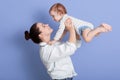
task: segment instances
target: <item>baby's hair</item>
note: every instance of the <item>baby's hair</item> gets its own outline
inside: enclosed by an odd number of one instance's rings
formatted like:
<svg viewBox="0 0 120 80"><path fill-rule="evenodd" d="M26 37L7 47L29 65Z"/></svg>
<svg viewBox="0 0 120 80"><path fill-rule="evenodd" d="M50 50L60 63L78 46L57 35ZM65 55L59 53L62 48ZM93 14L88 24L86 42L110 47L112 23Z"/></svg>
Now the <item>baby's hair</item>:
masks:
<svg viewBox="0 0 120 80"><path fill-rule="evenodd" d="M63 4L59 3L55 3L54 6L53 4L49 10L49 14L51 11L56 11L57 13L60 12L62 14L67 14L67 11Z"/></svg>

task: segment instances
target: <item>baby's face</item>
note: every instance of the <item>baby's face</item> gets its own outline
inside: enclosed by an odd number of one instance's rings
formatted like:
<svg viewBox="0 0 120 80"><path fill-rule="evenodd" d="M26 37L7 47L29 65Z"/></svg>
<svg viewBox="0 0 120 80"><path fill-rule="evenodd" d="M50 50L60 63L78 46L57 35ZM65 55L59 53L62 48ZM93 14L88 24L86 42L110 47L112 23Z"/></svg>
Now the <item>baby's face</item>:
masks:
<svg viewBox="0 0 120 80"><path fill-rule="evenodd" d="M62 15L59 14L55 11L51 11L50 14L52 17L54 21L58 22L62 19Z"/></svg>

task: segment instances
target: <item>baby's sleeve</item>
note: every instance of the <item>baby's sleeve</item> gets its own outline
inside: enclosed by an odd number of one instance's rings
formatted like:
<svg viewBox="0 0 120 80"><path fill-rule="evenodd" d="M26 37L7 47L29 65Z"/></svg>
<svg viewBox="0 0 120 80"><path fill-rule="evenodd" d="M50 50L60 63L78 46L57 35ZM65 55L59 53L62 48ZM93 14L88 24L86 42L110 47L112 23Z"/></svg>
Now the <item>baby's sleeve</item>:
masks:
<svg viewBox="0 0 120 80"><path fill-rule="evenodd" d="M80 20L79 20L81 24L80 26L84 29L84 28L88 28L93 29L94 27L95 26L91 23L86 21Z"/></svg>
<svg viewBox="0 0 120 80"><path fill-rule="evenodd" d="M59 28L56 33L54 39L54 40L58 41L61 37L65 29L65 26L63 22L62 24L60 24Z"/></svg>

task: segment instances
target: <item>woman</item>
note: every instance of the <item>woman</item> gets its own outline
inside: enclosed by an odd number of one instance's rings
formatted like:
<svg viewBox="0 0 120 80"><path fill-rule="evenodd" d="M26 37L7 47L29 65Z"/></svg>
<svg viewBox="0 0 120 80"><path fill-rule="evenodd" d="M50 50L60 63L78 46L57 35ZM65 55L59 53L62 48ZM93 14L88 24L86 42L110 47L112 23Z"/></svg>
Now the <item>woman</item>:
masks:
<svg viewBox="0 0 120 80"><path fill-rule="evenodd" d="M81 41L76 41L76 35L75 30L70 19L67 19L65 22L66 29L67 29L69 33L70 33L69 38L66 42L62 43L63 42L58 42L52 45L49 45L48 43L50 40L51 35L53 31L53 29L49 27L49 25L48 24L38 23L33 24L30 30L30 32L26 31L25 32L25 38L26 40L31 39L32 39L33 42L39 44L40 46L40 56L42 61L46 68L48 73L52 79L53 80L72 80L75 75L76 77L76 73L75 71L70 57L75 51L78 47L78 45L82 44L79 42Z"/></svg>

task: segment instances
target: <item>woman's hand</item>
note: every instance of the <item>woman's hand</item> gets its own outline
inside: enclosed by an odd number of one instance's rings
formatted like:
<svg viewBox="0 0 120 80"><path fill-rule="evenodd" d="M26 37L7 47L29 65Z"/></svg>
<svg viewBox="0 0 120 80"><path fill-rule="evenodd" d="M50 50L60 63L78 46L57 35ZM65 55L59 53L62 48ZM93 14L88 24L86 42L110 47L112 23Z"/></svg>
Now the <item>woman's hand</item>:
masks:
<svg viewBox="0 0 120 80"><path fill-rule="evenodd" d="M66 30L68 30L69 32L69 30L74 28L72 22L73 21L69 18L65 21L64 25L65 23Z"/></svg>

